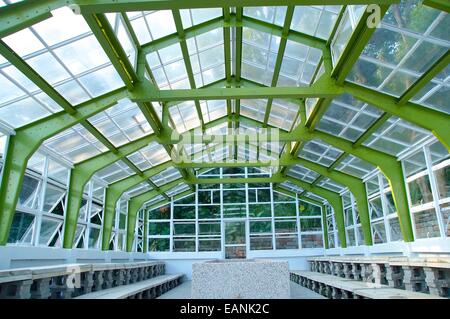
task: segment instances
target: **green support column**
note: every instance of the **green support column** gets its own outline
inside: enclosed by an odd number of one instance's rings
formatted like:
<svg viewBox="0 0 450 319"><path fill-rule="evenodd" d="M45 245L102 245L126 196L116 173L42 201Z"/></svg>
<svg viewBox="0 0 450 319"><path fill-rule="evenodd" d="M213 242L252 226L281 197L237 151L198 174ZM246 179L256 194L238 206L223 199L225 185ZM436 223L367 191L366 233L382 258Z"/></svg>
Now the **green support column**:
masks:
<svg viewBox="0 0 450 319"><path fill-rule="evenodd" d="M23 176L25 172L28 160L45 140L66 129L85 120L85 119L102 111L114 104L117 100L126 96L126 91L123 89L119 89L82 104L76 108L76 113L72 115L63 111L19 128L15 130L15 135L11 135L9 139L0 186L0 245L6 245L23 180Z"/></svg>
<svg viewBox="0 0 450 319"><path fill-rule="evenodd" d="M128 212L128 219L129 223L127 225L127 236L126 245L127 251L131 251L134 237L135 227L132 227L133 224L135 224L137 213L144 203L159 195L159 192L153 190L129 199ZM183 182L183 179L177 179L161 187L162 192L169 190L177 185L181 182Z"/></svg>
<svg viewBox="0 0 450 319"><path fill-rule="evenodd" d="M37 145L31 136L24 136L10 135L4 162L0 187L0 245L6 245L8 238L21 188L28 160L31 156L37 147L32 147L32 145Z"/></svg>
<svg viewBox="0 0 450 319"><path fill-rule="evenodd" d="M138 203L134 201L130 201L129 204L128 208L127 229L126 246L126 250L127 252L131 252L132 250L135 232L137 216L137 214L139 210L142 205L138 206L137 207Z"/></svg>
<svg viewBox="0 0 450 319"><path fill-rule="evenodd" d="M117 201L109 199L114 196L113 192L106 190L104 200L104 215L102 229L102 250L109 250L109 243L111 236L112 229L113 225L112 225L114 217L116 210L116 205Z"/></svg>
<svg viewBox="0 0 450 319"><path fill-rule="evenodd" d="M395 157L367 147L361 146L357 147L353 147L351 142L342 139L332 135L315 130L310 138L305 137L308 134L305 130L301 138L311 139L312 138L319 138L325 142L346 152L352 155L360 158L379 168L383 173L389 182L396 207L404 242L410 242L414 241L411 218L408 205L406 187L402 167L400 162Z"/></svg>
<svg viewBox="0 0 450 319"><path fill-rule="evenodd" d="M102 235L102 250L109 250L109 242L111 234L112 226L112 222L116 208L117 203L124 192L137 185L148 180L152 176L157 174L173 165L174 164L170 161L159 165L146 170L142 172L142 175L133 175L126 178L118 181L109 185L106 191L104 210L103 237ZM161 193L158 189L154 189L154 191Z"/></svg>
<svg viewBox="0 0 450 319"><path fill-rule="evenodd" d="M64 237L63 248L72 248L75 232L82 200L83 191L86 184L97 171L120 160L146 146L157 139L153 134L139 139L131 143L126 144L118 148L116 152L110 151L104 153L79 163L71 170L70 180L67 199L67 206L64 227Z"/></svg>
<svg viewBox="0 0 450 319"><path fill-rule="evenodd" d="M358 211L366 245L373 245L370 223L370 219L368 202L365 184L359 179L353 176L334 170L330 171L325 167L319 164L299 158L297 160L299 164L322 175L322 176L327 177L345 186L347 186L355 198L358 209Z"/></svg>
<svg viewBox="0 0 450 319"><path fill-rule="evenodd" d="M325 249L329 249L328 234L328 230L326 218L326 210L325 205L322 204L321 206L322 214L322 220L324 239L324 245Z"/></svg>
<svg viewBox="0 0 450 319"><path fill-rule="evenodd" d="M147 253L148 251L148 234L149 212L147 209L144 209L144 224L143 245L143 253Z"/></svg>
<svg viewBox="0 0 450 319"><path fill-rule="evenodd" d="M410 242L414 241L414 237L412 227L411 217L409 207L407 194L406 189L405 178L402 167L400 162L398 162L394 165L383 165L383 168L380 168L384 174L387 179L390 186L399 221L401 231L405 242Z"/></svg>

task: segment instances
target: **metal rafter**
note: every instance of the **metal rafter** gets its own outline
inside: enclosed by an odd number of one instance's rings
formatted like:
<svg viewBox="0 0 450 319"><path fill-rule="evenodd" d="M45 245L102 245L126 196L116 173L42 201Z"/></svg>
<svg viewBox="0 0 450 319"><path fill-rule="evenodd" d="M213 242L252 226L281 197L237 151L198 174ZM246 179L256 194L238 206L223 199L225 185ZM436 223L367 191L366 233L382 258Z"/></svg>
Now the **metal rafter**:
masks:
<svg viewBox="0 0 450 319"><path fill-rule="evenodd" d="M271 87L276 87L279 77L282 63L287 43L287 38L290 28L294 12L295 6L288 6L286 12L285 20L283 25L282 34L275 64L271 83ZM263 122L263 126L266 127L268 122L271 111L273 100L273 98L268 98L265 114Z"/></svg>
<svg viewBox="0 0 450 319"><path fill-rule="evenodd" d="M183 58L184 61L189 82L192 89L195 89L196 87L191 61L185 35L181 17L179 10L174 9L172 12L178 36ZM194 101L197 113L198 118L199 118L202 129L204 132L204 121L199 101L200 100L196 99Z"/></svg>

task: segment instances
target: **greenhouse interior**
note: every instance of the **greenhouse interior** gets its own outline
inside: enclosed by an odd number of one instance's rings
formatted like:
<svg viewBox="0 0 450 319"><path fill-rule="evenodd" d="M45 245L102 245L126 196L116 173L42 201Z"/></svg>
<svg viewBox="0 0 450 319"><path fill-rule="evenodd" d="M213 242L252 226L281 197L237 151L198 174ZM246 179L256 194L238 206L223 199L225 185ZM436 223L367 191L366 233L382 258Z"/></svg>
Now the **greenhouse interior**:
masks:
<svg viewBox="0 0 450 319"><path fill-rule="evenodd" d="M441 299L450 298L450 4L445 0L216 0L0 0L0 299Z"/></svg>

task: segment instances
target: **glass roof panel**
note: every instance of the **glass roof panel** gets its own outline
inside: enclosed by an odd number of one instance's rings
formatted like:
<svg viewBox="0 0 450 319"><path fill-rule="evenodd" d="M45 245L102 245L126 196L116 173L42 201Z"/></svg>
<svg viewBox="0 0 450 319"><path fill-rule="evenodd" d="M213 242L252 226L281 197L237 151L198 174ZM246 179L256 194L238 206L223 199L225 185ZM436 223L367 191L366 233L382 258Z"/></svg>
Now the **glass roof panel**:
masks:
<svg viewBox="0 0 450 319"><path fill-rule="evenodd" d="M109 184L113 183L120 180L128 177L132 175L134 175L134 173L131 169L127 164L120 160L98 171L95 175L97 177L102 179L108 183Z"/></svg>
<svg viewBox="0 0 450 319"><path fill-rule="evenodd" d="M129 30L123 16L119 13L107 13L106 15L115 33L125 52L128 57L131 64L136 70L137 54L137 49L135 45L130 32L135 30Z"/></svg>
<svg viewBox="0 0 450 319"><path fill-rule="evenodd" d="M170 160L170 156L167 153L163 146L155 142L152 142L147 146L132 154L127 157L132 163L142 171L144 171L150 168L168 161Z"/></svg>
<svg viewBox="0 0 450 319"><path fill-rule="evenodd" d="M146 205L152 205L162 201L166 198L163 197L163 195L159 195L146 202Z"/></svg>
<svg viewBox="0 0 450 319"><path fill-rule="evenodd" d="M153 40L161 38L170 34L176 33L176 29L171 10L161 10L159 11L137 12L128 12L127 15L134 30L140 44L145 44Z"/></svg>
<svg viewBox="0 0 450 319"><path fill-rule="evenodd" d="M326 201L325 199L313 193L308 192L304 195L307 197L311 199L322 203L322 202Z"/></svg>
<svg viewBox="0 0 450 319"><path fill-rule="evenodd" d="M160 173L155 175L151 177L151 179L158 187L166 184L172 181L182 177L179 171L175 168L174 167L170 167Z"/></svg>
<svg viewBox="0 0 450 319"><path fill-rule="evenodd" d="M346 189L346 187L329 179L330 178L324 178L318 182L318 186L325 188L334 192L340 192Z"/></svg>
<svg viewBox="0 0 450 319"><path fill-rule="evenodd" d="M24 0L0 0L0 7L9 5L15 3L23 1Z"/></svg>
<svg viewBox="0 0 450 319"><path fill-rule="evenodd" d="M136 104L127 99L125 99L118 102L118 104L105 111L101 112L87 120L96 127L100 133L101 133L111 141L116 147L124 144L149 134L153 132L153 131L139 108Z"/></svg>
<svg viewBox="0 0 450 319"><path fill-rule="evenodd" d="M331 43L331 47L333 64L335 67L338 62L347 44L361 17L366 7L365 5L347 5L345 11L338 27L335 35Z"/></svg>
<svg viewBox="0 0 450 319"><path fill-rule="evenodd" d="M52 12L53 17L4 38L4 41L40 75L49 83L54 86L57 91L72 104L75 105L124 85L123 83L90 30L87 24L80 15L76 15L68 8L61 8ZM83 60L79 57L88 57Z"/></svg>
<svg viewBox="0 0 450 319"><path fill-rule="evenodd" d="M322 165L328 167L344 152L331 146L320 140L315 139L306 143L300 152L299 157L307 159Z"/></svg>
<svg viewBox="0 0 450 319"><path fill-rule="evenodd" d="M200 126L200 123L194 101L187 101L170 107L169 109L170 115L175 125L176 130L180 133L182 133L189 130Z"/></svg>
<svg viewBox="0 0 450 319"><path fill-rule="evenodd" d="M307 86L311 84L315 72L322 56L322 51L290 40L287 40L286 48L283 57L277 86Z"/></svg>
<svg viewBox="0 0 450 319"><path fill-rule="evenodd" d="M185 29L193 26L213 19L222 16L222 8L201 8L199 9L184 9L180 11L183 26Z"/></svg>
<svg viewBox="0 0 450 319"><path fill-rule="evenodd" d="M147 55L147 61L153 74L156 83L160 89L190 88L187 78L188 76L182 54L180 44L176 43L165 48L158 50Z"/></svg>
<svg viewBox="0 0 450 319"><path fill-rule="evenodd" d="M201 87L215 81L225 78L225 68L223 30L224 29L218 28L191 38L187 39L187 43L192 69L197 87Z"/></svg>
<svg viewBox="0 0 450 319"><path fill-rule="evenodd" d="M285 188L294 192L298 193L302 193L304 190L300 187L295 184L292 183L288 181L286 181L280 184L280 185Z"/></svg>
<svg viewBox="0 0 450 319"><path fill-rule="evenodd" d="M336 168L338 170L354 176L360 178L362 178L376 169L374 166L367 162L359 158L352 155L348 155L348 156L344 158L341 162Z"/></svg>
<svg viewBox="0 0 450 319"><path fill-rule="evenodd" d="M336 21L341 8L341 6L296 6L291 24L291 29L313 36L315 36L324 39L328 39Z"/></svg>
<svg viewBox="0 0 450 319"><path fill-rule="evenodd" d="M402 152L431 136L431 133L410 123L396 117L392 117L369 137L363 144L392 155L397 156Z"/></svg>
<svg viewBox="0 0 450 319"><path fill-rule="evenodd" d="M244 99L240 101L240 114L243 114L242 115L258 121L263 122L264 120L268 100L266 99L252 99L250 100Z"/></svg>
<svg viewBox="0 0 450 319"><path fill-rule="evenodd" d="M325 113L317 126L317 129L350 140L354 142L381 116L383 112L376 108L366 103L360 101L347 94L344 94L339 97L334 99Z"/></svg>
<svg viewBox="0 0 450 319"><path fill-rule="evenodd" d="M288 173L288 175L295 178L303 181L309 183L311 183L317 179L317 178L321 175L300 165L295 165L293 166L292 166Z"/></svg>
<svg viewBox="0 0 450 319"><path fill-rule="evenodd" d="M275 6L277 7L271 6L272 7L264 6L260 7L245 7L243 10L243 15L272 24L278 25L283 27L286 14L287 6Z"/></svg>
<svg viewBox="0 0 450 319"><path fill-rule="evenodd" d="M173 188L167 191L166 194L171 197L181 193L189 189L189 187L188 185L184 183L181 183L179 184Z"/></svg>
<svg viewBox="0 0 450 319"><path fill-rule="evenodd" d="M281 38L277 36L245 27L243 27L242 54L242 77L265 85L270 86L272 81L274 68Z"/></svg>
<svg viewBox="0 0 450 319"><path fill-rule="evenodd" d="M227 108L226 101L224 100L210 100L208 101L202 101L201 100L200 105L202 112L203 119L205 123L212 121L227 115Z"/></svg>
<svg viewBox="0 0 450 319"><path fill-rule="evenodd" d="M147 182L143 182L139 184L127 191L126 194L130 197L134 197L140 195L144 193L152 190L152 187Z"/></svg>
<svg viewBox="0 0 450 319"><path fill-rule="evenodd" d="M295 120L296 120L299 110L299 105L288 100L284 99L273 99L270 113L268 121L269 125L277 127L287 131L290 131L293 126Z"/></svg>
<svg viewBox="0 0 450 319"><path fill-rule="evenodd" d="M65 159L71 162L76 163L104 152L108 149L101 143L89 132L85 128L79 124L78 124L46 140L43 144L47 147L56 152Z"/></svg>
<svg viewBox="0 0 450 319"><path fill-rule="evenodd" d="M444 112L450 115L450 103L447 102L450 100L450 66L448 66L436 76L426 85L412 98L412 101L433 109Z"/></svg>
<svg viewBox="0 0 450 319"><path fill-rule="evenodd" d="M432 37L432 34L437 34L435 30L446 17L446 13L423 5L421 1L403 1L399 4L391 5L381 23L381 27L376 30L357 62L348 76L347 80L399 97L441 57L445 54L450 47L450 39L447 33L446 39Z"/></svg>

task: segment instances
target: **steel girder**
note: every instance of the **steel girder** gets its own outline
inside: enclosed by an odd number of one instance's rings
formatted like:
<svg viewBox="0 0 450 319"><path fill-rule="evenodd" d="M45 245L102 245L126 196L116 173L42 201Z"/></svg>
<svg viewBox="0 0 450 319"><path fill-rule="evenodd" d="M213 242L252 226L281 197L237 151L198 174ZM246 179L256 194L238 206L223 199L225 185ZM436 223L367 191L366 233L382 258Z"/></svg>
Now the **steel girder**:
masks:
<svg viewBox="0 0 450 319"><path fill-rule="evenodd" d="M141 75L145 72L135 71L126 54L122 46L116 36L109 22L104 14L84 14L84 17L100 44L105 51L117 71L129 90L131 90L142 81L146 82L147 86L155 87L146 78ZM135 101L158 137L166 127L164 127L156 114L152 104L147 101ZM174 18L177 23L178 33L182 32L181 19L178 13L178 19L175 11ZM190 176L189 171L180 168L180 173L184 176ZM170 155L173 145L165 145L166 151ZM190 62L185 40L184 45L186 56L190 67ZM200 117L201 115L200 106L197 101L197 110ZM147 64L138 64L137 67L141 67ZM134 44L140 48L138 41ZM191 69L192 80L193 80L192 69ZM193 83L195 89L195 80ZM129 163L130 166L135 166ZM204 125L202 120L202 126Z"/></svg>
<svg viewBox="0 0 450 319"><path fill-rule="evenodd" d="M127 251L131 251L134 237L136 221L137 213L144 203L146 201L150 200L155 197L158 196L158 192L154 191L150 191L143 194L137 196L130 199L128 208L127 231L127 239L126 241ZM181 182L183 182L183 178L180 178L161 186L161 191L165 192L171 189L177 185Z"/></svg>
<svg viewBox="0 0 450 319"><path fill-rule="evenodd" d="M170 161L165 163L155 166L144 171L142 175L133 175L127 178L120 180L109 185L105 192L104 212L103 219L102 250L108 250L112 227L112 222L114 218L114 214L116 213L117 202L125 191L143 182L147 181L151 177L172 166ZM157 189L152 190L159 195L164 192L158 186Z"/></svg>
<svg viewBox="0 0 450 319"><path fill-rule="evenodd" d="M63 248L72 248L77 223L82 200L84 187L94 174L98 171L120 160L126 159L127 156L146 146L150 143L157 140L156 135L150 135L118 148L116 153L111 151L97 155L97 156L79 163L75 165L70 174L70 179L67 198L67 206L64 227L64 235Z"/></svg>
<svg viewBox="0 0 450 319"><path fill-rule="evenodd" d="M115 91L81 104L76 109L76 113L72 115L64 111L58 113L32 123L15 130L15 134L10 136L7 147L0 187L0 245L5 245L7 241L8 236L19 195L28 160L45 140L66 129L71 127L108 108L127 95L126 89L119 89Z"/></svg>

